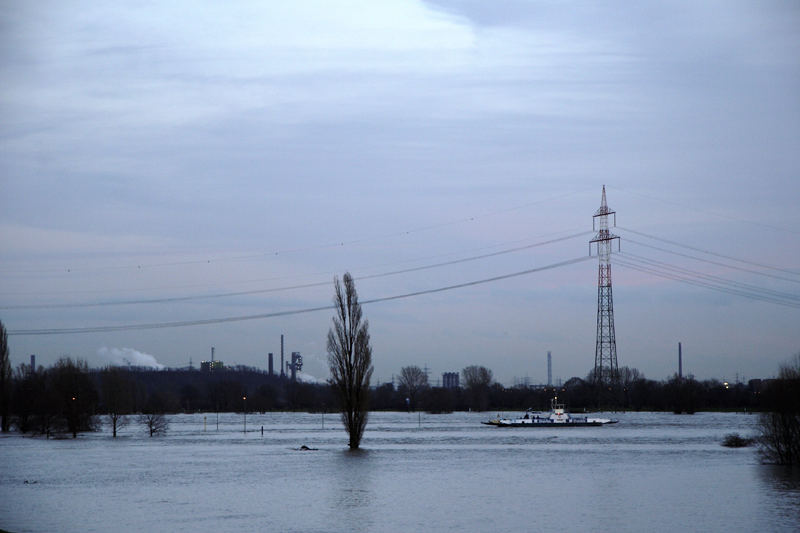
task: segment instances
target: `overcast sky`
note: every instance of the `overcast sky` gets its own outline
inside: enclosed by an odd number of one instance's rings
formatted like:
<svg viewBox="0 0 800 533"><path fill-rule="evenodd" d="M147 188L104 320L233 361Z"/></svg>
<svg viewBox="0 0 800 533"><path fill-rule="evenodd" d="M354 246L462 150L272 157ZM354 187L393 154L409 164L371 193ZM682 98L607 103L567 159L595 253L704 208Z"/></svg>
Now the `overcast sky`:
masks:
<svg viewBox="0 0 800 533"><path fill-rule="evenodd" d="M587 375L595 361L597 258L588 258L593 216L606 184L609 206L616 211L622 252L611 257L619 365L639 368L648 378L665 379L677 370L677 342L683 341L684 369L702 378L770 377L800 346L800 7L797 2L674 2L372 1L196 2L0 2L0 318L9 330L12 362L51 364L64 354L105 365L113 354L136 353L170 367L210 358L211 345L226 363L266 367L266 354L280 351L280 333L286 336L286 352L301 351L309 374L327 378L325 342L332 311L183 327L48 335L21 332L199 321L319 308L332 302L332 278L350 270L363 301L559 266L478 285L367 305L377 378L386 382L405 365L428 366L434 383L443 373L474 364L489 366L502 383L546 381L546 353L552 351L555 379Z"/></svg>

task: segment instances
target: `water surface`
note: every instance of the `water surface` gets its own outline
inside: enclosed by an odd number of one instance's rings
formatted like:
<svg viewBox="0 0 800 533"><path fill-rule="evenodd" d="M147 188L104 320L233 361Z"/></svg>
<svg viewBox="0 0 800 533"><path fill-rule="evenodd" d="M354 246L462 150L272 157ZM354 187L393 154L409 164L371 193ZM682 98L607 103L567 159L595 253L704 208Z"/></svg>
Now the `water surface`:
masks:
<svg viewBox="0 0 800 533"><path fill-rule="evenodd" d="M579 428L495 428L479 424L496 413L458 413L439 415L408 413L372 413L359 453L346 450L347 438L336 415L286 413L248 414L246 434L242 414L220 414L214 414L172 415L167 436L149 439L139 425L130 424L115 441L107 430L60 441L9 435L0 439L0 528L12 531L299 531L307 532L474 531L797 531L800 527L800 477L788 470L761 464L753 448L728 449L719 445L726 433L754 434L757 416L729 413L703 413L687 416L657 413L600 414L621 420L614 426ZM318 450L298 451L303 444Z"/></svg>

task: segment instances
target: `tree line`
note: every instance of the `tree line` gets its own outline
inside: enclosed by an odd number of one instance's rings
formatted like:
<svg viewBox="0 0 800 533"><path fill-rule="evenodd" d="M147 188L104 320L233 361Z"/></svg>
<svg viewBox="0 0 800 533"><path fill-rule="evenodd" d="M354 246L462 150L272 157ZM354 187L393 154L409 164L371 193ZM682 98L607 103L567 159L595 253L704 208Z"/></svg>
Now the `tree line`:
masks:
<svg viewBox="0 0 800 533"><path fill-rule="evenodd" d="M64 357L51 367L32 369L23 363L13 372L4 388L3 425L7 430L11 423L21 432L45 433L63 432L73 434L94 429L97 415L106 417L112 430L132 415L162 413L221 412L262 412L278 410L333 411L338 407L336 392L331 385L297 382L269 374L262 370L244 367L206 372L195 370L159 370L125 367L90 369L85 361ZM707 410L762 410L765 387L757 381L727 385L716 380L698 381L690 377L659 382L647 379L634 369L621 368L619 384L609 389L597 386L588 378L572 378L559 387L506 387L493 381L492 371L486 367L474 365L462 369L460 388L430 387L426 374L417 366L401 368L397 384L383 383L367 390L370 410L416 410L438 413L465 410L485 411L500 410L548 409L552 396L557 395L573 410L613 409L688 412Z"/></svg>
<svg viewBox="0 0 800 533"><path fill-rule="evenodd" d="M51 367L32 368L24 363L11 371L5 332L0 321L0 419L3 432L15 428L18 432L45 435L71 435L99 429L104 419L115 438L119 429L134 420L144 426L151 436L167 430L165 414L201 412L261 412L281 410L324 412L340 410L348 433L352 421L356 439L351 436L351 447L356 447L364 430L369 410L402 410L441 413L464 411L548 410L551 398L556 395L574 411L597 409L663 411L686 413L709 410L737 410L760 411L760 445L772 462L791 464L800 462L800 354L781 367L778 379L731 384L714 380L698 381L691 376L683 378L676 375L665 381L648 380L636 369L622 367L614 386L600 386L590 373L585 378L573 377L558 387L524 386L506 387L494 381L491 369L477 365L466 366L460 373L461 387L447 388L429 385L425 371L414 365L401 368L397 385L389 382L368 388L371 361L362 366L365 371L353 408L363 413L350 422L342 409L341 392L333 379L326 384L297 382L244 366L208 372L193 370L159 370L131 367L89 368L85 361L64 356Z"/></svg>

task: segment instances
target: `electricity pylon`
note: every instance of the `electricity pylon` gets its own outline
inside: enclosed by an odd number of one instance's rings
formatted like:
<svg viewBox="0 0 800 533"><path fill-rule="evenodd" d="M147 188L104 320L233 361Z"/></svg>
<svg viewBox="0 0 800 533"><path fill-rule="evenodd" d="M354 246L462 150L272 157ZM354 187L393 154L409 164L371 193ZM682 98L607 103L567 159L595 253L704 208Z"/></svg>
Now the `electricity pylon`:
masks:
<svg viewBox="0 0 800 533"><path fill-rule="evenodd" d="M610 385L616 382L618 378L618 369L613 307L613 298L610 259L613 241L620 238L609 231L608 220L609 215L614 215L614 226L616 226L616 213L608 208L606 197L605 186L603 186L601 206L593 216L593 230L597 227L597 233L590 242L590 254L592 244L596 242L599 260L598 277L597 324L595 362L593 377L595 381L604 385Z"/></svg>

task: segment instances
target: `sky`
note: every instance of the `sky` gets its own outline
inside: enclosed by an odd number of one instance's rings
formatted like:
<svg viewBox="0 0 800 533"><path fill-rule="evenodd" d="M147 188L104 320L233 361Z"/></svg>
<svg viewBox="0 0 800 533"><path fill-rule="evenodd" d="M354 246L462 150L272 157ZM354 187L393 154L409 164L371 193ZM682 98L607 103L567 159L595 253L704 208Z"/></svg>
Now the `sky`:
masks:
<svg viewBox="0 0 800 533"><path fill-rule="evenodd" d="M800 5L793 1L579 2L524 1L300 0L296 2L1 2L0 29L0 319L8 330L12 364L27 363L31 353L46 367L67 354L98 366L129 360L177 368L215 356L229 364L266 367L267 352L300 351L309 376L327 378L326 337L332 319L333 277L352 273L370 326L376 381L387 382L405 365L427 367L433 384L446 372L483 364L505 385L546 382L546 352L552 352L554 381L586 376L594 365L598 261L588 247L604 184L621 239L611 259L618 362L660 381L677 371L677 343L682 342L685 374L731 380L771 377L800 347Z"/></svg>

